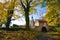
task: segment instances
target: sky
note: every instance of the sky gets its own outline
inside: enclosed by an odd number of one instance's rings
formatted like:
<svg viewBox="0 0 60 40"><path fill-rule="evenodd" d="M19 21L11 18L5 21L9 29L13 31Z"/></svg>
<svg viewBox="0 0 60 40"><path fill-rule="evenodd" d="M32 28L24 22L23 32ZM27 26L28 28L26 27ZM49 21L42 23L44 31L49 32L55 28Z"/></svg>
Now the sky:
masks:
<svg viewBox="0 0 60 40"><path fill-rule="evenodd" d="M46 7L36 6L38 7L34 7L37 9L37 13L35 14L33 14L29 16L30 18L30 20L32 20L31 16L32 18L32 15L34 20L39 19L46 14ZM21 17L23 18L19 18L13 21L11 21L11 25L15 24L19 25L23 25L27 22L25 22L25 18ZM4 2L1 0L0 0L0 2ZM14 12L17 13L19 15L18 13L20 12Z"/></svg>
<svg viewBox="0 0 60 40"><path fill-rule="evenodd" d="M46 13L46 7L37 6L36 9L37 9L37 13L35 14L30 15L33 16L34 20L39 19L40 19L40 17L44 16ZM31 20L31 17L30 18Z"/></svg>

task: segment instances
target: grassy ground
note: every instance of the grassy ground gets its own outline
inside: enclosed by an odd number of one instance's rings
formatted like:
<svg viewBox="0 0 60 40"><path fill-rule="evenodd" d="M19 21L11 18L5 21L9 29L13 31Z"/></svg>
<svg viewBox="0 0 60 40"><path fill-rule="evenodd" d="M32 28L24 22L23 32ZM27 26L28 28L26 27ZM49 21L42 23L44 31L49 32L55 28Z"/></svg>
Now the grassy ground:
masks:
<svg viewBox="0 0 60 40"><path fill-rule="evenodd" d="M0 30L0 40L38 40L38 36L40 35L40 32L35 31L31 30L24 30L12 31Z"/></svg>

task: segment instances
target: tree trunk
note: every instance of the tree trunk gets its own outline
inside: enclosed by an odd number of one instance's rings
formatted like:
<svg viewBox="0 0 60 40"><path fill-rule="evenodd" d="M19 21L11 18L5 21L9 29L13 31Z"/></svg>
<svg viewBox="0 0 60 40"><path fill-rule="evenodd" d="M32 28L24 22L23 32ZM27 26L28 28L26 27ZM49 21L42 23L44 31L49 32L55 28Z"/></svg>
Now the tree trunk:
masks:
<svg viewBox="0 0 60 40"><path fill-rule="evenodd" d="M8 17L7 19L6 28L8 29L10 25L11 17Z"/></svg>
<svg viewBox="0 0 60 40"><path fill-rule="evenodd" d="M6 28L8 29L10 25L11 20L14 10L8 10L8 16L6 24Z"/></svg>
<svg viewBox="0 0 60 40"><path fill-rule="evenodd" d="M26 29L30 30L28 29L30 29L29 24L29 11L26 11L25 9L25 17L26 25Z"/></svg>
<svg viewBox="0 0 60 40"><path fill-rule="evenodd" d="M30 10L29 11L30 7L30 2L33 0L27 1L29 0L26 0L26 6L28 7L25 7L25 6L22 1L23 0L20 0L20 1L25 13L25 17L26 25L26 29L30 30L28 29L30 29L29 26L29 12Z"/></svg>

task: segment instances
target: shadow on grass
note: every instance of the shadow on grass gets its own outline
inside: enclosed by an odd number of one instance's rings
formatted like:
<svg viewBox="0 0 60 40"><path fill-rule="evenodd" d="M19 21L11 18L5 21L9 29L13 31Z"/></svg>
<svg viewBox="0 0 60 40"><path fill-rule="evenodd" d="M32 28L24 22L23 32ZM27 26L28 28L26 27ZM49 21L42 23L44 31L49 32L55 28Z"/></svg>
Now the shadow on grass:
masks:
<svg viewBox="0 0 60 40"><path fill-rule="evenodd" d="M25 28L7 28L9 29L5 28L0 28L0 30L12 31L24 30L28 30Z"/></svg>

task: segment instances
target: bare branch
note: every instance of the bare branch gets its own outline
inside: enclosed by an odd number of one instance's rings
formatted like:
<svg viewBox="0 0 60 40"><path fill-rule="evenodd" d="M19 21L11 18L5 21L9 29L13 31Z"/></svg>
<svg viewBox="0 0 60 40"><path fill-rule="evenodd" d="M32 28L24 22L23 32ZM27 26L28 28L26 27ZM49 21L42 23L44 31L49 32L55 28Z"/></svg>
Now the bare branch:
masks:
<svg viewBox="0 0 60 40"><path fill-rule="evenodd" d="M30 0L29 3L29 5L32 1L33 0Z"/></svg>
<svg viewBox="0 0 60 40"><path fill-rule="evenodd" d="M30 2L31 4L32 0L30 0L28 4L29 4L29 8L30 6Z"/></svg>
<svg viewBox="0 0 60 40"><path fill-rule="evenodd" d="M25 1L28 3L28 0Z"/></svg>
<svg viewBox="0 0 60 40"><path fill-rule="evenodd" d="M22 6L25 10L25 7L23 3L22 4L22 0L20 0Z"/></svg>

